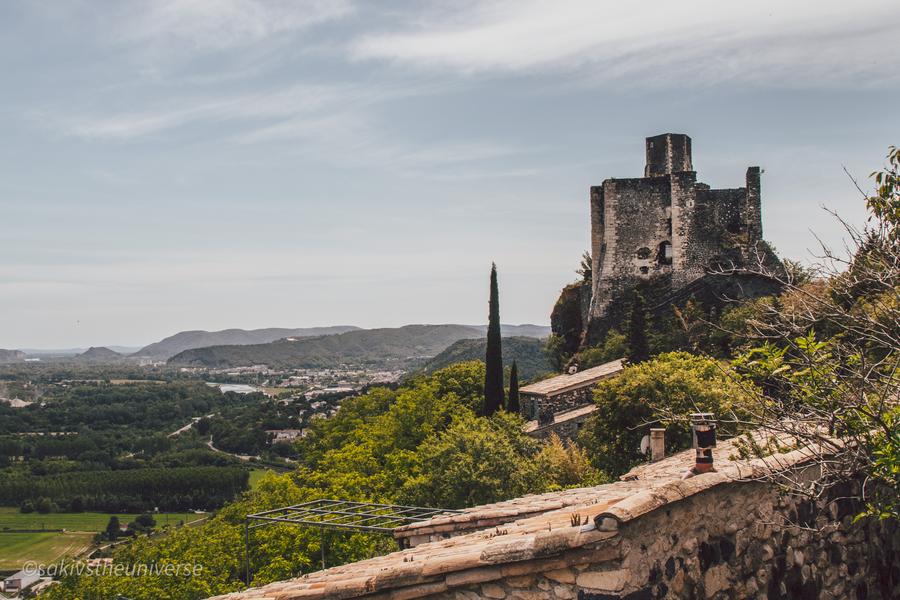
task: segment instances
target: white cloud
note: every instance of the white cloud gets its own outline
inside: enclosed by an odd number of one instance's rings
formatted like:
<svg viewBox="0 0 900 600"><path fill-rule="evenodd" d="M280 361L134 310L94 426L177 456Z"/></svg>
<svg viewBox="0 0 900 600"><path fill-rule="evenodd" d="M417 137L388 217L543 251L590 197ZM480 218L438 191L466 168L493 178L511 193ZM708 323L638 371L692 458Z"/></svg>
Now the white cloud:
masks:
<svg viewBox="0 0 900 600"><path fill-rule="evenodd" d="M308 84L291 86L286 88L264 92L237 94L216 99L180 100L178 107L165 107L137 112L67 116L61 118L61 129L68 135L88 139L130 139L143 137L164 131L202 122L242 121L281 118L318 111L347 96L352 92L353 86L339 84L329 85Z"/></svg>
<svg viewBox="0 0 900 600"><path fill-rule="evenodd" d="M349 0L143 0L123 22L120 34L122 38L137 41L186 42L202 49L218 49L258 41L273 35L298 30L347 16L354 10Z"/></svg>
<svg viewBox="0 0 900 600"><path fill-rule="evenodd" d="M630 3L593 0L500 0L475 6L461 5L456 13L413 15L405 30L365 36L352 44L349 52L355 59L381 59L427 68L468 73L590 69L591 75L604 81L644 75L676 80L691 77L695 83L726 81L822 86L836 82L897 83L900 63L900 41L894 24L900 21L900 4L879 0L859 0L849 15L845 2L801 0L742 3L701 0L674 2L667 0L648 0L638 7Z"/></svg>

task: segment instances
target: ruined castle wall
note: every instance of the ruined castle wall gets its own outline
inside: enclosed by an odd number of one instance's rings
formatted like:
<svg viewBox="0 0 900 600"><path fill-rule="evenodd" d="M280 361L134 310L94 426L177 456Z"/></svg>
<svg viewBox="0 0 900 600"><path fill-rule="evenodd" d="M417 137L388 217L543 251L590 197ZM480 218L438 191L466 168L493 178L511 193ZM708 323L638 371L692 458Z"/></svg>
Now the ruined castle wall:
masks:
<svg viewBox="0 0 900 600"><path fill-rule="evenodd" d="M743 220L746 224L748 233L748 244L754 246L763 239L762 224L761 195L761 184L760 177L761 171L759 167L748 167L746 175L746 188L747 192L746 199L743 209Z"/></svg>
<svg viewBox="0 0 900 600"><path fill-rule="evenodd" d="M437 600L611 600L616 599L649 600L658 598L737 599L829 599L882 600L900 597L900 530L895 523L866 520L854 524L852 516L858 508L845 501L818 505L779 495L771 485L757 482L736 482L719 486L647 514L621 526L616 537L542 559L481 568L451 577L431 594L414 593Z"/></svg>
<svg viewBox="0 0 900 600"><path fill-rule="evenodd" d="M663 134L646 139L646 156L645 177L650 177L685 171L693 171L692 162L691 140L689 136L681 134Z"/></svg>
<svg viewBox="0 0 900 600"><path fill-rule="evenodd" d="M673 271L670 262L662 259L663 245L671 243L670 227L671 211L670 187L668 177L605 180L601 190L592 189L592 248L595 256L592 315L602 315L610 300L625 289L625 280L629 278L642 279Z"/></svg>
<svg viewBox="0 0 900 600"><path fill-rule="evenodd" d="M687 235L690 241L686 249L685 263L691 279L702 275L708 268L724 268L743 265L747 240L747 228L742 210L746 197L746 190L742 188L713 190L699 187L695 189L694 209Z"/></svg>

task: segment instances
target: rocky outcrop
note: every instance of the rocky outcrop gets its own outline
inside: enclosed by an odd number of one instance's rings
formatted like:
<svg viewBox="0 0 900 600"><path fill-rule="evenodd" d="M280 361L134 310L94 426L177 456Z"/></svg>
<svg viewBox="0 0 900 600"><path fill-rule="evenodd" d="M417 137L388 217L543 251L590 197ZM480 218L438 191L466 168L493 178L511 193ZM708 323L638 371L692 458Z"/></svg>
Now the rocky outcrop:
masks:
<svg viewBox="0 0 900 600"><path fill-rule="evenodd" d="M552 332L563 340L562 353L571 356L578 351L582 343L582 338L588 319L591 297L591 282L587 279L565 286L551 312L551 326Z"/></svg>

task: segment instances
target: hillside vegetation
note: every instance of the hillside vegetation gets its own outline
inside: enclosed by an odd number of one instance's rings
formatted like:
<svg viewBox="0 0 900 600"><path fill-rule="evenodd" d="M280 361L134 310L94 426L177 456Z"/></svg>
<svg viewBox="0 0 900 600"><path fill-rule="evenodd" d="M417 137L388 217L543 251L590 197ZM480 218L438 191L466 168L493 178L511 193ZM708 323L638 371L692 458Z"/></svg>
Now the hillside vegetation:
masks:
<svg viewBox="0 0 900 600"><path fill-rule="evenodd" d="M554 371L544 351L544 341L530 337L510 337L502 339L502 356L504 365L511 366L513 359L517 361L519 375L522 380L527 381ZM486 348L486 339L481 338L460 340L454 343L429 361L420 370L425 373L432 373L456 363L484 359Z"/></svg>
<svg viewBox="0 0 900 600"><path fill-rule="evenodd" d="M204 565L201 575L187 578L152 575L144 577L66 577L46 593L48 599L113 598L119 595L135 599L175 598L190 600L243 588L243 523L247 514L321 498L339 498L353 501L388 502L459 508L536 492L600 482L603 476L589 466L587 454L555 440L545 445L523 434L521 418L501 410L490 418L477 415L483 401L484 364L470 361L413 380L398 389L377 388L345 402L334 418L314 421L309 437L299 444L301 460L294 472L282 475L266 474L256 488L200 526L175 530L163 538L139 538L116 552L115 561L127 564L181 561ZM318 568L322 539L318 530L287 525L275 525L253 531L253 551L250 557L254 584L289 578ZM327 565L340 564L396 549L396 544L389 536L355 533L328 536L325 548Z"/></svg>

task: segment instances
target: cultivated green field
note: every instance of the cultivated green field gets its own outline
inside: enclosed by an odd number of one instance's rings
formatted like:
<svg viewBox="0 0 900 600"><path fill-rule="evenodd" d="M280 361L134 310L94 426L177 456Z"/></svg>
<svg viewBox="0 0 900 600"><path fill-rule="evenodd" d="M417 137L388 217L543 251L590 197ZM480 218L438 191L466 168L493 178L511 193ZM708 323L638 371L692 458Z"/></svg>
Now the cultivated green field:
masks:
<svg viewBox="0 0 900 600"><path fill-rule="evenodd" d="M254 469L250 471L249 486L251 490L256 489L259 481L269 470L267 469Z"/></svg>
<svg viewBox="0 0 900 600"><path fill-rule="evenodd" d="M85 512L81 513L54 513L44 514L34 513L24 514L14 507L0 507L0 533L5 529L65 529L69 531L96 532L104 530L111 515L106 513ZM205 515L190 513L161 513L154 515L158 526L168 523L175 526L181 519L186 523L200 518ZM125 525L136 518L138 514L117 514L121 524Z"/></svg>
<svg viewBox="0 0 900 600"><path fill-rule="evenodd" d="M63 557L77 555L84 551L90 546L94 534L89 532L67 533L63 534L51 532L47 533L0 533L0 570L17 570L27 561L31 560L43 563L51 563Z"/></svg>
<svg viewBox="0 0 900 600"><path fill-rule="evenodd" d="M0 571L16 570L28 561L51 563L61 558L75 556L82 553L90 547L95 533L104 530L111 515L103 513L77 513L23 514L15 507L0 507ZM185 523L202 518L207 515L191 513L154 514L158 526L169 524L175 527L181 520ZM23 529L66 529L65 533L49 532L29 533L9 532L4 530L21 530ZM123 526L137 518L137 514L118 514L120 522Z"/></svg>

